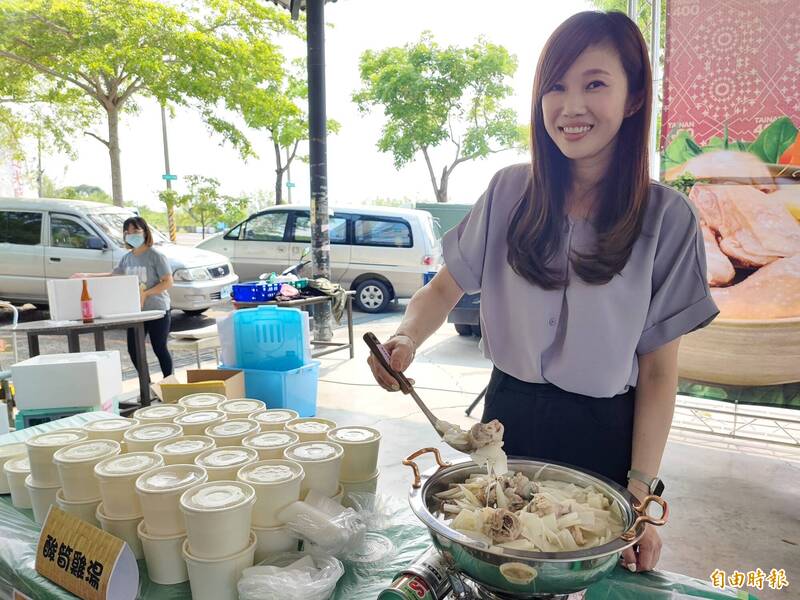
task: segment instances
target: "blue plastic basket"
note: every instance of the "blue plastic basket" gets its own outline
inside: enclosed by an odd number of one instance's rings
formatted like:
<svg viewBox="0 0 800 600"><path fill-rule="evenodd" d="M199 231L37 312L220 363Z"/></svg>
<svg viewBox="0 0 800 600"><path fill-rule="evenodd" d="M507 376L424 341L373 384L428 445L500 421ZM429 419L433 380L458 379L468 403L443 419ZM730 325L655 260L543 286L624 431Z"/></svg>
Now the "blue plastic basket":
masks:
<svg viewBox="0 0 800 600"><path fill-rule="evenodd" d="M317 393L320 361L314 360L298 368L284 371L277 371L254 369L244 369L246 397L263 401L270 408L286 408L294 410L302 417L310 417L316 414Z"/></svg>
<svg viewBox="0 0 800 600"><path fill-rule="evenodd" d="M279 293L282 283L268 283L265 281L251 281L232 285L232 293L234 301L243 302L266 302L274 299ZM300 280L288 283L297 289L305 289L308 285L308 279L300 279Z"/></svg>
<svg viewBox="0 0 800 600"><path fill-rule="evenodd" d="M300 309L279 307L271 305L248 309L238 310L232 313L236 363L234 368L282 371L299 368L311 360L307 316Z"/></svg>

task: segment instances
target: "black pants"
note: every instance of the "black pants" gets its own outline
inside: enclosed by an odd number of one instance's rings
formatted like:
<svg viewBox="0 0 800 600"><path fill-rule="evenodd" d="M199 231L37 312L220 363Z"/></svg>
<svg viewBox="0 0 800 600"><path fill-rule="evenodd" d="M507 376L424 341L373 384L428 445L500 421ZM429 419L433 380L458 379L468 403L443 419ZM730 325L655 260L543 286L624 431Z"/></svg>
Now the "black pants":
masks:
<svg viewBox="0 0 800 600"><path fill-rule="evenodd" d="M148 321L144 323L145 333L149 338L154 352L159 362L162 373L164 377L172 374L173 370L172 358L167 347L167 341L170 329L171 319L169 310L166 312L165 316L158 320ZM127 345L129 354L134 366L138 371L140 367L137 363L135 351L134 334L134 329L127 329ZM143 368L147 368L146 364Z"/></svg>
<svg viewBox="0 0 800 600"><path fill-rule="evenodd" d="M615 481L623 487L627 486L627 473L630 468L633 426L635 389L631 388L627 393L610 398L595 398L565 391L552 384L538 384L521 381L495 368L492 373L486 396L482 422L497 419L504 425L504 450L508 455L563 462L592 471Z"/></svg>

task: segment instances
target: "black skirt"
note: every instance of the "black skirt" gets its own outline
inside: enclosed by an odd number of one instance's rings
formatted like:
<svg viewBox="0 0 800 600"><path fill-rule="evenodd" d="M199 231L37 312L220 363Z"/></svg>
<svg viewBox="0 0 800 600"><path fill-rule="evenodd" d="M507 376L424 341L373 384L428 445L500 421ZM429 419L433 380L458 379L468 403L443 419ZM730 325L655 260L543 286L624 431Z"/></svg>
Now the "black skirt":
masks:
<svg viewBox="0 0 800 600"><path fill-rule="evenodd" d="M504 426L504 449L507 455L547 461L558 461L593 471L615 481L623 487L627 487L627 473L631 465L635 388L631 388L625 393L609 398L595 398L565 391L552 384L538 384L521 381L494 367L486 395L482 422L498 419Z"/></svg>

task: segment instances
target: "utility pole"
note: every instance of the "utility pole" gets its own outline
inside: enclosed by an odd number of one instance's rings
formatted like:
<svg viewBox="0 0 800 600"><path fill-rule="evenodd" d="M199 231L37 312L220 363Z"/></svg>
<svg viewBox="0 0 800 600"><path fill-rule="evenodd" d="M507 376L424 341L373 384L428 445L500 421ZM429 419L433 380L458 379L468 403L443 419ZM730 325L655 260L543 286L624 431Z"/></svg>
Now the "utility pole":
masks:
<svg viewBox="0 0 800 600"><path fill-rule="evenodd" d="M287 196L288 204L292 204L292 193L293 183L291 178L291 174L290 159L289 149L287 147L286 152L286 161L287 187Z"/></svg>
<svg viewBox="0 0 800 600"><path fill-rule="evenodd" d="M168 191L172 189L171 182L171 177L169 161L169 156L165 109L165 104L162 102L161 107L162 135L164 156L165 174L164 178L166 183L166 188ZM176 240L176 227L173 202L169 201L167 205L168 227L170 240L174 243Z"/></svg>
<svg viewBox="0 0 800 600"><path fill-rule="evenodd" d="M652 22L650 52L653 87L649 152L649 160L652 179L660 180L660 168L659 145L660 133L657 129L658 119L661 106L659 97L662 87L662 78L660 69L661 39L660 33L661 27L661 0L652 0L651 9L652 7L651 24Z"/></svg>

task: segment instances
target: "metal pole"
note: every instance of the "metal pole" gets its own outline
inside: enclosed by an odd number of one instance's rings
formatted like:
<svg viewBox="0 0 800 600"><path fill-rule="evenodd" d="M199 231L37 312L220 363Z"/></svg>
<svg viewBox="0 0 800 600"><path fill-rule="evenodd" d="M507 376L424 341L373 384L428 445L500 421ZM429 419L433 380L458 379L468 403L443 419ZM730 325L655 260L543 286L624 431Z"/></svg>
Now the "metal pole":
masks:
<svg viewBox="0 0 800 600"><path fill-rule="evenodd" d="M657 181L660 176L660 161L658 149L658 144L661 132L657 130L658 118L661 106L660 99L662 76L661 78L660 61L661 49L660 44L661 38L660 34L661 28L661 0L652 0L652 21L650 54L653 83L653 90L649 155L651 177Z"/></svg>
<svg viewBox="0 0 800 600"><path fill-rule="evenodd" d="M307 22L307 57L309 112L309 147L310 169L312 255L313 276L330 279L330 250L328 214L326 140L326 106L325 75L324 0L306 0ZM317 307L314 317L316 333L315 338L320 341L330 341L333 336L330 303L323 303Z"/></svg>
<svg viewBox="0 0 800 600"><path fill-rule="evenodd" d="M170 174L169 157L167 132L166 123L165 106L162 102L161 107L162 133L164 156L165 172L166 176ZM176 240L176 226L174 214L174 208L171 200L167 205L168 226L170 239L174 243ZM168 177L166 180L166 189L171 191L171 181Z"/></svg>
<svg viewBox="0 0 800 600"><path fill-rule="evenodd" d="M292 183L290 161L289 163L290 156L288 148L286 150L286 156L287 164L286 170L287 176L287 199L289 204L292 204L292 187L288 184Z"/></svg>
<svg viewBox="0 0 800 600"><path fill-rule="evenodd" d="M627 13L630 19L631 19L638 24L638 0L628 0L628 6Z"/></svg>

